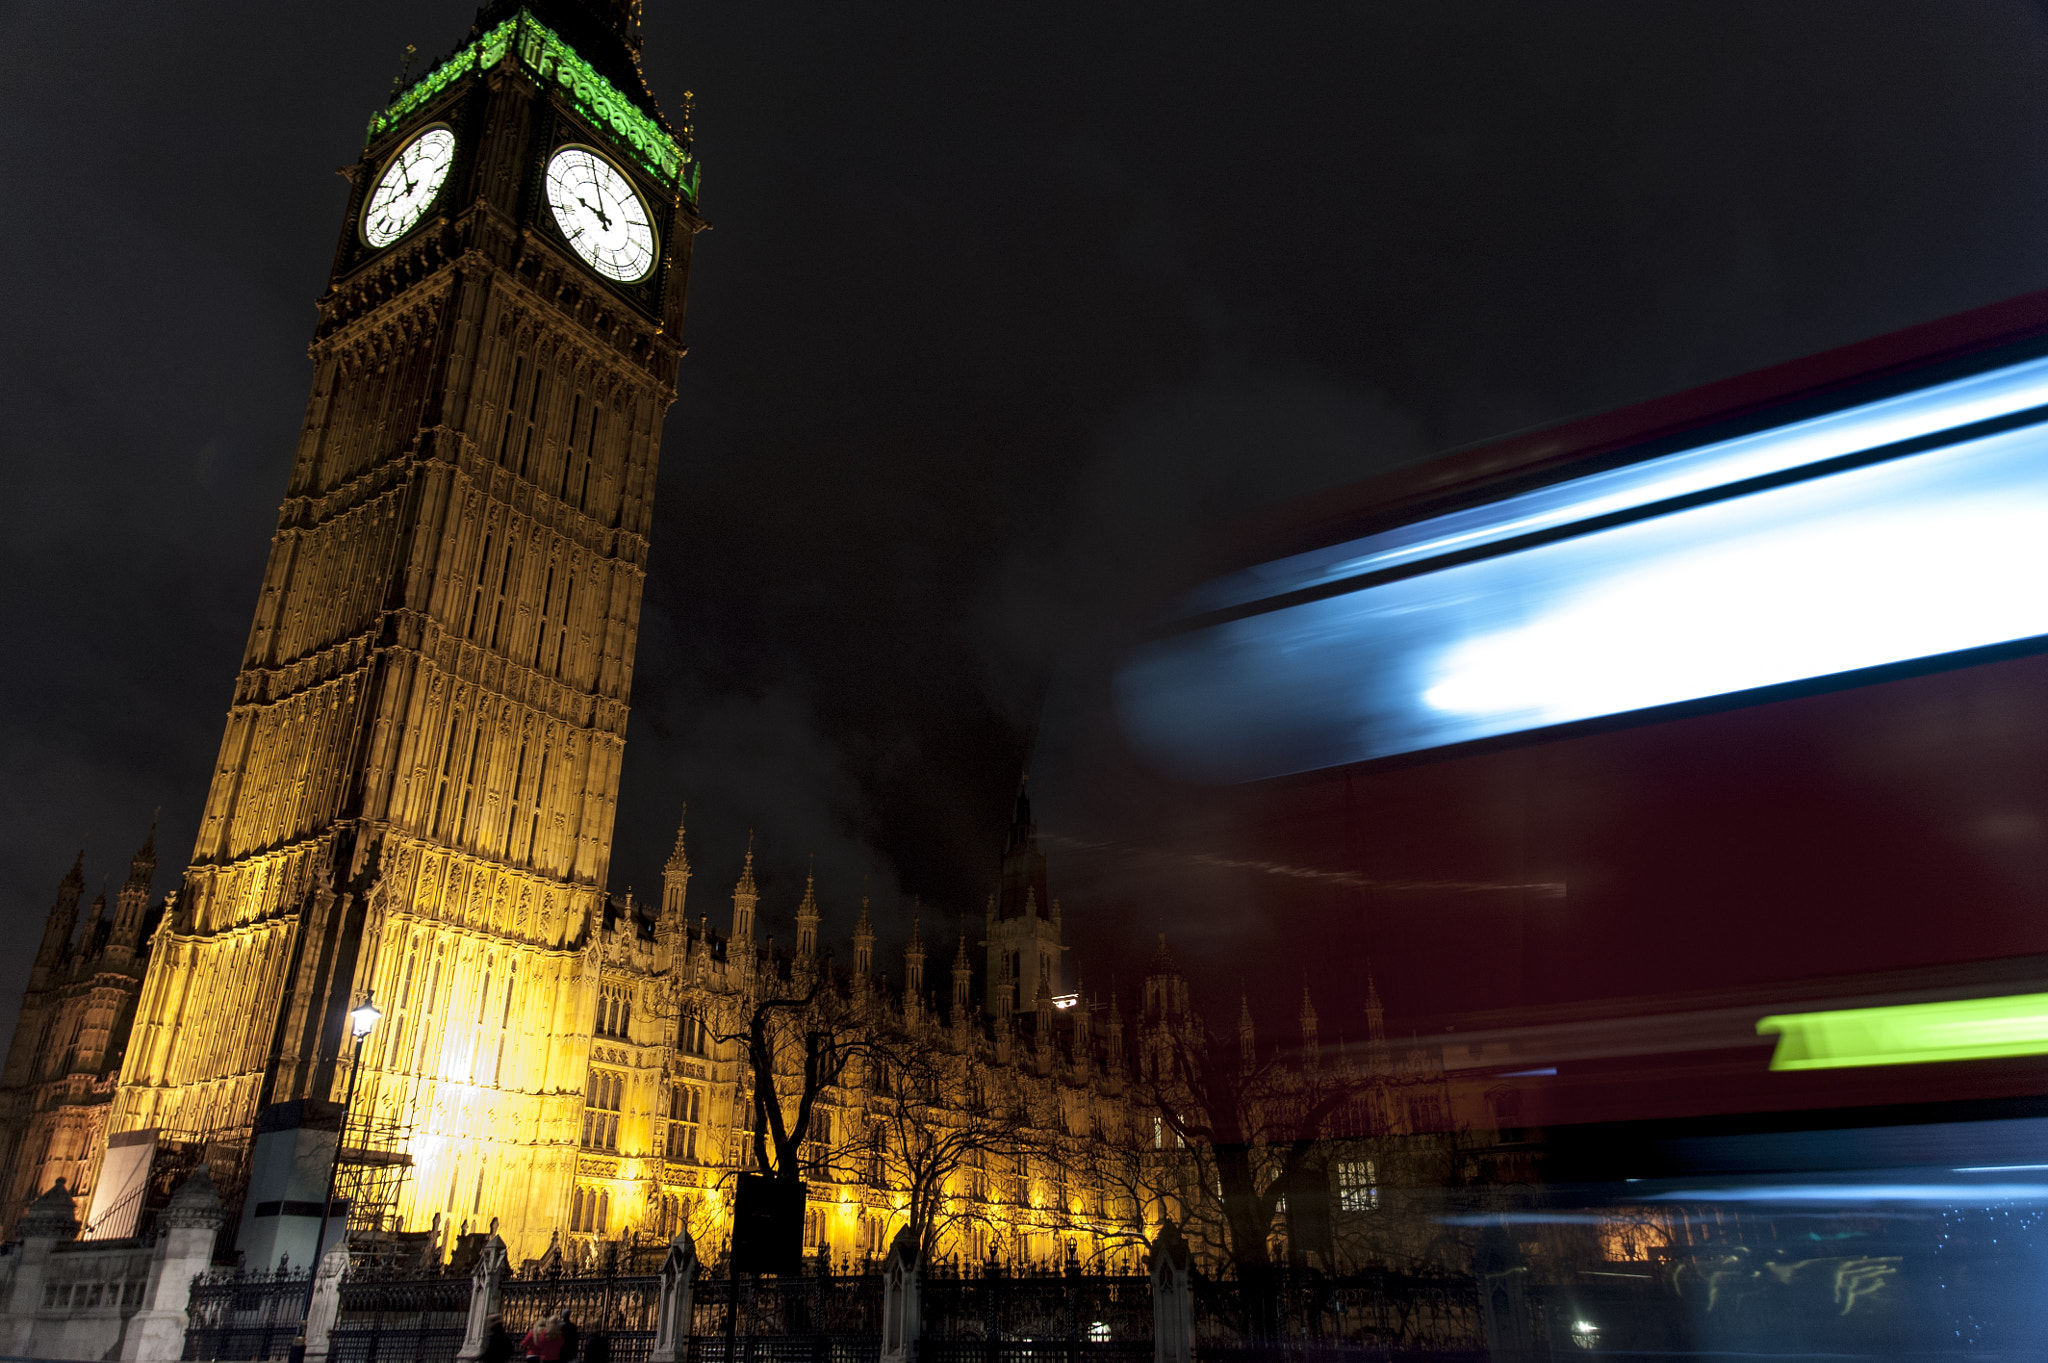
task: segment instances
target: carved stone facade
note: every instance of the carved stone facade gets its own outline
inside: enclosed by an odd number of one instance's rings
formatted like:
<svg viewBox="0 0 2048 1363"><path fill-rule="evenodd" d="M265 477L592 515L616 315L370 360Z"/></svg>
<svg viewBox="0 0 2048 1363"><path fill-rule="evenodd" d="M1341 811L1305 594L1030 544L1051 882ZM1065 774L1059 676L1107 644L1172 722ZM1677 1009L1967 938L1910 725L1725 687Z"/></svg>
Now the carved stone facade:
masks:
<svg viewBox="0 0 2048 1363"><path fill-rule="evenodd" d="M150 902L155 865L154 830L133 859L110 919L104 893L94 900L82 929L77 919L84 874L84 853L61 882L35 958L0 1081L0 1228L10 1231L22 1210L62 1179L73 1193L89 1193L96 1177L114 1093L148 961L148 943L166 906Z"/></svg>
<svg viewBox="0 0 2048 1363"><path fill-rule="evenodd" d="M1105 1207L1099 1189L1063 1200L1053 1194L1065 1182L1050 1160L1061 1135L1134 1130L1132 1083L1138 1048L1125 1049L1123 1017L1113 1001L1075 997L1057 1006L1046 990L1020 1015L1006 1005L1015 981L988 976L977 998L967 935L956 940L947 986L928 976L921 924L915 924L894 984L873 959L874 930L864 902L852 932L852 969L836 966L821 943L822 909L811 884L797 906L794 950L757 935L759 900L751 850L734 889L725 931L686 911L691 867L679 828L657 909L617 901L588 947L596 988L586 1100L564 1244L569 1253L592 1252L595 1241L634 1233L670 1237L684 1226L715 1256L730 1235L730 1171L752 1168L752 1083L738 1034L760 998L803 996L817 979L847 1002L860 1027L938 1052L958 1085L930 1115L936 1122L968 1109L971 1092L1004 1094L1004 1110L1030 1114L1030 1140L992 1140L945 1171L942 1191L952 1207L938 1252L978 1261L990 1254L1043 1261L1133 1252L1146 1213ZM907 1221L902 1174L876 1155L875 1128L902 1098L868 1063L857 1061L820 1095L802 1158L809 1194L805 1249L878 1258ZM1001 867L1007 878L1033 867L1042 890L1045 870L1027 807L1021 799ZM493 1215L490 1196L460 1213ZM1046 940L1054 954L1061 950L1056 918ZM452 1187L467 1189L466 1175L451 1169ZM1015 1168L1028 1146L1032 1170Z"/></svg>
<svg viewBox="0 0 2048 1363"><path fill-rule="evenodd" d="M921 925L892 988L874 962L875 929L862 905L849 971L828 964L815 894L798 905L795 950L760 940L751 851L723 933L686 911L690 868L680 832L652 911L606 891L663 416L674 396L698 182L686 135L665 124L637 72L637 5L627 0L495 0L464 45L375 117L312 346L313 388L190 865L153 931L144 923L153 858L146 847L111 923L100 907L74 946L79 871L59 894L5 1075L8 1195L17 1208L55 1183L89 1196L107 1136L156 1130L195 1148L248 1145L260 1110L304 1099L339 1101L350 1084L347 1010L373 996L383 1017L361 1049L354 1113L408 1136L409 1174L386 1231L495 1221L514 1259L687 1225L712 1248L729 1233L728 1173L750 1163L751 1087L733 1029L763 993L818 979L880 1028L937 1046L958 1087L924 1108L937 1123L990 1112L991 1093L1044 1136L1036 1154L973 1152L929 1191L962 1211L941 1253L1043 1260L1131 1252L1158 1212L1084 1181L1057 1153L1066 1136L1159 1148L1155 1107L1136 1097L1178 1030L1199 1026L1163 941L1129 1042L1119 1005L1067 987L1062 918L1022 795L983 923L981 987L964 933L944 985L928 978ZM906 1192L878 1163L847 1160L904 1101L879 1070L854 1069L824 1091L802 1162L814 1171L806 1236L811 1248L880 1255L904 1220ZM644 280L617 287L584 265L540 198L550 155L594 147L629 179L654 222L661 262ZM358 227L367 196L401 149L436 127L453 137L453 168L427 215L374 249ZM1303 1001L1303 1054L1315 1057L1314 1013Z"/></svg>
<svg viewBox="0 0 2048 1363"><path fill-rule="evenodd" d="M637 72L637 5L535 0L484 8L470 40L374 119L312 346L313 387L191 863L157 934L109 1129L243 1132L269 1103L342 1096L346 1011L374 988L389 1017L368 1056L361 1101L406 1113L423 1149L462 1149L465 1169L521 1170L501 1205L508 1240L542 1239L567 1217L598 978L590 945L599 939L663 417L674 397L686 281L697 219L688 135L666 123ZM543 199L548 158L567 145L595 149L630 185L655 230L659 262L642 281L617 285L584 263ZM453 135L453 164L429 211L396 240L376 248L360 225L368 197L401 150L436 126ZM437 1154L414 1182L444 1195Z"/></svg>

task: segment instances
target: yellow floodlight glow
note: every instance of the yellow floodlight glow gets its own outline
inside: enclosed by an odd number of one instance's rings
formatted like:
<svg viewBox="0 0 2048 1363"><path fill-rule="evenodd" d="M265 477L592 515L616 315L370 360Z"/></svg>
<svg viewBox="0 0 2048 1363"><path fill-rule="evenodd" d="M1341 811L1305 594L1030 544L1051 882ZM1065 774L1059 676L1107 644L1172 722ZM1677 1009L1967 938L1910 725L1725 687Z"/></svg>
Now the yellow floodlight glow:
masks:
<svg viewBox="0 0 2048 1363"><path fill-rule="evenodd" d="M1954 1061L2048 1054L2048 994L2020 995L1767 1016L1757 1022L1758 1035L1778 1035L1770 1069L1780 1071Z"/></svg>

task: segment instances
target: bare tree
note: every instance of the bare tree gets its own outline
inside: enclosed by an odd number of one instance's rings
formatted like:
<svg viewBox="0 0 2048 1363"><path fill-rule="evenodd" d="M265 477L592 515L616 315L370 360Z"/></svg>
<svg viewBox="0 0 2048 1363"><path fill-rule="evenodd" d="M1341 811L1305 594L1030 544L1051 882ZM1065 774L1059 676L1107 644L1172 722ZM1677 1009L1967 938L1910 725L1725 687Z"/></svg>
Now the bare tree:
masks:
<svg viewBox="0 0 2048 1363"><path fill-rule="evenodd" d="M870 1182L907 1193L906 1222L926 1257L937 1254L947 1236L964 1223L993 1224L988 1207L999 1202L1002 1184L989 1165L1043 1154L1049 1146L1044 1113L1034 1112L1013 1071L986 1066L973 1047L929 1022L912 1019L877 1035L868 1058Z"/></svg>
<svg viewBox="0 0 2048 1363"><path fill-rule="evenodd" d="M834 977L828 956L815 967L801 970L790 979L782 979L770 961L760 975L757 992L737 1001L731 1027L717 1034L717 1039L742 1044L749 1068L753 1114L751 1137L756 1168L776 1180L795 1185L803 1179L802 1149L810 1138L817 1105L828 1089L839 1084L850 1062L871 1049L870 1002L858 985L843 991Z"/></svg>
<svg viewBox="0 0 2048 1363"><path fill-rule="evenodd" d="M1181 1207L1184 1234L1206 1242L1234 1268L1250 1330L1269 1334L1276 1320L1275 1229L1283 1199L1293 1191L1323 1186L1321 1168L1335 1118L1353 1099L1358 1087L1349 1070L1308 1064L1285 1064L1274 1051L1262 1056L1238 1043L1210 1039L1197 1021L1158 1032L1144 1091L1157 1121L1155 1136L1161 1191Z"/></svg>

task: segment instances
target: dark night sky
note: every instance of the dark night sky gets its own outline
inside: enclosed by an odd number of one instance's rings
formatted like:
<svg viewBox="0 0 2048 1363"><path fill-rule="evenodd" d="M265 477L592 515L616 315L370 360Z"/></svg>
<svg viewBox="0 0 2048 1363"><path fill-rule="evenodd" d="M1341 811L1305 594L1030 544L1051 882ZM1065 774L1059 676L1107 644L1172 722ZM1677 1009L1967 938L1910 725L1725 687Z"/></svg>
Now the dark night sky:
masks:
<svg viewBox="0 0 2048 1363"><path fill-rule="evenodd" d="M689 800L697 905L720 922L749 826L759 829L771 931L815 851L831 931L844 934L865 880L896 933L919 895L931 914L978 913L1048 679L1076 670L1155 564L1244 510L1482 437L1691 385L2048 284L2048 27L2023 3L1458 3L806 5L647 0L645 72L671 111L694 89L709 234L699 239L680 398L670 415L612 879L652 893L680 803ZM0 917L19 945L0 960L5 1028L54 885L83 844L92 886L120 871L160 805L163 891L189 848L311 373L304 355L362 130L410 41L426 60L456 44L471 18L464 2L113 4L0 6L0 241L7 666L0 679ZM1173 907L1102 895L1075 871L1067 908L1089 977ZM1037 788L1050 832L1089 840L1058 774L1078 767L1056 703L1038 749L1064 755Z"/></svg>

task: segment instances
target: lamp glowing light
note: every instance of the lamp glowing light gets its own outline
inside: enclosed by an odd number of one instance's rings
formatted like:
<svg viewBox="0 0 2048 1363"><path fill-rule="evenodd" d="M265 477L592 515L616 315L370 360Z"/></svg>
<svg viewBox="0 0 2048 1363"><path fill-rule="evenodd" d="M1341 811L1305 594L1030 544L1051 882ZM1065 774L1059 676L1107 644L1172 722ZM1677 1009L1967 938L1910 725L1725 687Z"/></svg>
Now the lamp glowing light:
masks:
<svg viewBox="0 0 2048 1363"><path fill-rule="evenodd" d="M349 1013L352 1037L362 1038L367 1036L381 1018L381 1012L374 1006L374 994L372 990L366 996L362 1004Z"/></svg>

